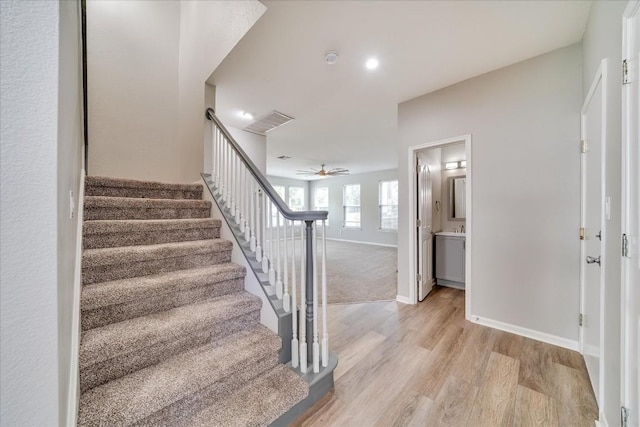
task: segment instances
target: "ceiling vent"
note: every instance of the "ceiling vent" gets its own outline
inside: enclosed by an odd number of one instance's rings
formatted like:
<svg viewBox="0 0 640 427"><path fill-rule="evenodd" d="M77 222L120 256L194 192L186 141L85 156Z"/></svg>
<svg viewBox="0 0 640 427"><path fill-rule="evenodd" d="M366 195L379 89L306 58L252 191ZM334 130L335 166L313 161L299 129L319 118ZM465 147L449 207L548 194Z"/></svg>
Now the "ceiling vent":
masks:
<svg viewBox="0 0 640 427"><path fill-rule="evenodd" d="M257 119L252 123L245 127L243 130L253 133L261 135L265 135L269 132L276 128L285 124L295 119L282 113L278 112L275 110Z"/></svg>

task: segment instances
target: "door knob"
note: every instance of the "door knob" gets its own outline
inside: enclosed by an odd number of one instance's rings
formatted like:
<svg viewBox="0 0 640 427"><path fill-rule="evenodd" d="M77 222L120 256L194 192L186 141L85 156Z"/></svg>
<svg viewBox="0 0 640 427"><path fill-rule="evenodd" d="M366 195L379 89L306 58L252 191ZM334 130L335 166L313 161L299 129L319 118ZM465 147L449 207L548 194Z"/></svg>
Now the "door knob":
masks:
<svg viewBox="0 0 640 427"><path fill-rule="evenodd" d="M595 258L591 256L587 256L586 259L586 263L589 264L598 263L596 264L600 265L600 256L596 258Z"/></svg>

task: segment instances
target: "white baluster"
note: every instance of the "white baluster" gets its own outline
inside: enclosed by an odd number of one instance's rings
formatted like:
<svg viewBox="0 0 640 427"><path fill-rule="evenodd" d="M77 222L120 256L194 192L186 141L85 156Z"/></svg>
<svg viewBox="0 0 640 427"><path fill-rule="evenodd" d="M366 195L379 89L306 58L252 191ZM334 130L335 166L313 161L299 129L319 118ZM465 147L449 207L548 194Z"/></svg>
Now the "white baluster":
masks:
<svg viewBox="0 0 640 427"><path fill-rule="evenodd" d="M235 168L234 182L235 196L235 221L239 226L242 233L245 231L242 229L241 218L241 182L242 176L240 168L240 159L238 154L234 151L234 156L235 160L234 164Z"/></svg>
<svg viewBox="0 0 640 427"><path fill-rule="evenodd" d="M269 270L269 262L268 255L267 236L267 227L269 219L269 213L267 207L267 202L268 198L267 194L263 192L262 196L263 198L263 213L264 217L263 222L263 239L264 245L263 243L264 253L262 259L262 269L263 273L267 274Z"/></svg>
<svg viewBox="0 0 640 427"><path fill-rule="evenodd" d="M322 321L323 325L322 352L322 366L327 368L329 359L328 342L327 313L327 293L326 270L326 221L322 219L322 274L321 278L322 290Z"/></svg>
<svg viewBox="0 0 640 427"><path fill-rule="evenodd" d="M211 165L211 175L210 177L215 186L216 181L215 177L216 169L216 149L215 126L215 122L211 121L211 159L210 157Z"/></svg>
<svg viewBox="0 0 640 427"><path fill-rule="evenodd" d="M252 252L256 252L256 240L253 222L254 213L253 198L253 178L249 172L249 168L245 168L245 171L247 183L247 193L244 202L245 207L246 211L245 222L245 232L244 237L249 243L249 248Z"/></svg>
<svg viewBox="0 0 640 427"><path fill-rule="evenodd" d="M221 174L220 172L222 161L221 149L220 132L216 124L215 128L216 150L216 184L218 189L219 195L221 191Z"/></svg>
<svg viewBox="0 0 640 427"><path fill-rule="evenodd" d="M225 136L224 140L224 144L226 152L226 160L225 164L226 176L225 180L226 194L226 204L227 208L231 209L231 173L232 169L231 156L231 148Z"/></svg>
<svg viewBox="0 0 640 427"><path fill-rule="evenodd" d="M225 141L223 137L220 138L221 147L221 198L225 207L227 203L227 187L226 185L227 181L226 177L227 171L227 153Z"/></svg>
<svg viewBox="0 0 640 427"><path fill-rule="evenodd" d="M297 334L298 330L297 307L296 270L295 265L296 250L295 239L295 225L294 221L290 221L292 250L291 253L291 285L292 295L291 299L292 303L292 341L291 345L292 357L292 367L297 368L299 365L299 346Z"/></svg>
<svg viewBox="0 0 640 427"><path fill-rule="evenodd" d="M277 255L276 286L276 294L278 298L283 298L283 292L282 269L281 257L280 236L280 228L281 214L277 208L276 210L276 247Z"/></svg>
<svg viewBox="0 0 640 427"><path fill-rule="evenodd" d="M243 200L243 221L244 227L245 241L249 242L251 235L251 229L249 225L249 221L250 211L248 202L251 197L251 186L250 177L248 172L248 168L242 162L244 171Z"/></svg>
<svg viewBox="0 0 640 427"><path fill-rule="evenodd" d="M304 234L304 221L301 221L301 259L300 263L301 267L300 282L301 287L300 290L300 298L301 302L300 311L300 326L299 331L300 340L299 338L300 350L299 354L300 362L300 369L302 373L306 373L308 369L306 333L306 295L305 272L305 253L306 251Z"/></svg>
<svg viewBox="0 0 640 427"><path fill-rule="evenodd" d="M283 280L284 289L283 292L283 308L285 312L289 312L291 308L291 304L288 283L288 251L287 226L288 220L284 220L283 229L284 238L283 236L284 252L284 257Z"/></svg>
<svg viewBox="0 0 640 427"><path fill-rule="evenodd" d="M255 249L257 263L262 261L261 231L262 227L261 220L261 204L260 199L261 193L256 181L255 204L256 208L255 215L255 220L256 247Z"/></svg>
<svg viewBox="0 0 640 427"><path fill-rule="evenodd" d="M274 256L273 237L273 226L274 228L273 219L273 203L269 200L269 225L270 223L269 231L270 229L269 236L269 255L270 259L269 276L269 284L276 286L276 277L274 265L275 255Z"/></svg>
<svg viewBox="0 0 640 427"><path fill-rule="evenodd" d="M313 369L314 373L319 373L319 359L320 355L318 339L318 294L317 271L317 235L315 223L312 229L312 243L313 265L313 340L312 353Z"/></svg>
<svg viewBox="0 0 640 427"><path fill-rule="evenodd" d="M229 199L231 214L232 217L235 218L235 187L236 183L235 174L235 153L232 146L228 141L230 164L230 171L229 184L228 182L230 196Z"/></svg>

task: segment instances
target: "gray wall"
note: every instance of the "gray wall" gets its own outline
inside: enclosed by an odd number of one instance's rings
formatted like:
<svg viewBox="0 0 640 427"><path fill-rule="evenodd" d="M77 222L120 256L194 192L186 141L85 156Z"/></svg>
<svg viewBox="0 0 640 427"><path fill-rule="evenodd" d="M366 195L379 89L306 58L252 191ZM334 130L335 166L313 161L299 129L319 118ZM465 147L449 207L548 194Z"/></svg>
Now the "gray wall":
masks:
<svg viewBox="0 0 640 427"><path fill-rule="evenodd" d="M320 180L310 181L310 200L313 204L315 187L329 187L329 226L327 230L327 237L332 238L387 245L397 245L397 231L379 231L378 215L378 181L394 180L398 179L397 169L363 174L327 178ZM343 229L343 186L347 184L355 184L360 183L361 199L361 230Z"/></svg>
<svg viewBox="0 0 640 427"><path fill-rule="evenodd" d="M472 134L473 209L472 288L471 310L474 315L574 341L578 339L577 317L579 305L579 241L576 236L579 225L580 200L579 161L576 150L579 139L579 114L582 96L581 69L581 46L576 44L460 83L400 104L399 117L398 176L408 177L408 147L466 134ZM398 235L399 296L408 298L410 288L415 283L407 276L412 261L407 254L410 237L407 177L400 181L400 229Z"/></svg>
<svg viewBox="0 0 640 427"><path fill-rule="evenodd" d="M607 173L605 195L611 198L611 220L607 221L605 239L607 251L604 255L610 261L603 264L605 271L604 314L605 327L603 347L605 354L604 390L606 395L600 409L610 425L618 425L620 406L620 308L621 288L620 245L621 227L620 223L621 213L621 92L622 15L627 4L627 1L594 1L592 6L582 45L583 63L582 79L583 99L587 94L602 59L609 58L609 69L607 108L608 112L606 164Z"/></svg>
<svg viewBox="0 0 640 427"><path fill-rule="evenodd" d="M66 422L66 414L70 357L70 318L74 264L76 220L69 218L69 190L76 194L74 206L77 212L77 186L79 181L81 140L80 131L78 37L78 2L0 2L1 54L0 64L2 113L0 123L1 154L0 179L1 196L0 211L0 317L0 395L0 417L4 426L54 426Z"/></svg>

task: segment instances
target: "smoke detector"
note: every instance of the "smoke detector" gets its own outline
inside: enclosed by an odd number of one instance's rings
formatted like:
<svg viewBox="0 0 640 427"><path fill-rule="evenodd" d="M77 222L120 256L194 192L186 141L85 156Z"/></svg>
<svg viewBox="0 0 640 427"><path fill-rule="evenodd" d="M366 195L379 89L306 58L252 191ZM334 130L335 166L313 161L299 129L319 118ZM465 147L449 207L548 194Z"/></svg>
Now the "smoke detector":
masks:
<svg viewBox="0 0 640 427"><path fill-rule="evenodd" d="M330 65L335 65L333 64L337 63L339 57L337 52L335 51L329 51L326 53L324 58L326 63Z"/></svg>

